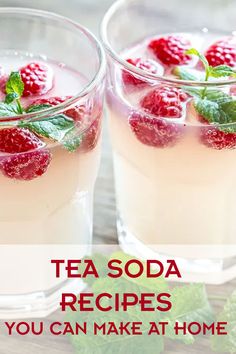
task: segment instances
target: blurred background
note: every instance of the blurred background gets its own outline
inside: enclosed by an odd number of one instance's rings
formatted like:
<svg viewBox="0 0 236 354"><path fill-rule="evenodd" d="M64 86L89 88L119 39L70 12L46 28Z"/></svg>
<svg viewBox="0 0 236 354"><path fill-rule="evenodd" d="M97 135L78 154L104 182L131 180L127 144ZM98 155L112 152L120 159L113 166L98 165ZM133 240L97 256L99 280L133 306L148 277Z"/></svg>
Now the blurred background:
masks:
<svg viewBox="0 0 236 354"><path fill-rule="evenodd" d="M104 13L109 6L115 1L113 0L0 0L0 6L10 6L34 8L49 11L55 12L62 15L69 17L79 22L83 25L87 26L91 31L98 33L99 25Z"/></svg>

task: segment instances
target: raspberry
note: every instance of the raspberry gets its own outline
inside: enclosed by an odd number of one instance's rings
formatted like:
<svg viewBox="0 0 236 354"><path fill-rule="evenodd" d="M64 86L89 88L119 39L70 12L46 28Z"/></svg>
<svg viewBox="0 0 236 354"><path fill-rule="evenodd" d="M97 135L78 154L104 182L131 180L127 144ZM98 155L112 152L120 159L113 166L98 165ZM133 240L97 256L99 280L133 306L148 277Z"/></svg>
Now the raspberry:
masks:
<svg viewBox="0 0 236 354"><path fill-rule="evenodd" d="M127 62L140 69L149 73L162 75L164 71L160 64L159 64L153 60L149 59L146 59L139 58L135 59L127 59ZM147 83L147 82L141 79L136 77L132 74L129 72L125 70L122 75L123 77L123 82L127 85L131 85L136 86L141 85Z"/></svg>
<svg viewBox="0 0 236 354"><path fill-rule="evenodd" d="M129 118L129 123L133 132L139 141L144 144L152 147L161 148L173 146L177 142L181 135L181 129L179 125L167 121L167 120L159 118L153 118L133 112Z"/></svg>
<svg viewBox="0 0 236 354"><path fill-rule="evenodd" d="M23 96L40 95L47 93L52 87L53 85L53 73L51 68L45 64L32 62L20 69L21 78L24 83L24 89Z"/></svg>
<svg viewBox="0 0 236 354"><path fill-rule="evenodd" d="M159 117L168 118L181 118L183 114L183 103L188 100L188 95L181 90L177 88L172 88L163 86L159 86L153 90L148 93L140 102L142 107L148 112Z"/></svg>
<svg viewBox="0 0 236 354"><path fill-rule="evenodd" d="M182 126L172 120L164 119L162 118L181 118L183 115L183 104L188 100L188 96L180 89L160 86L149 92L141 101L140 104L147 112L156 116L157 117L151 117L135 113L131 114L129 121L132 130L140 142L146 145L160 148L172 146L176 143L182 134Z"/></svg>
<svg viewBox="0 0 236 354"><path fill-rule="evenodd" d="M27 129L17 128L13 127L15 128L7 128L0 130L0 152L9 153L20 153L25 152L39 148L43 147L44 143L34 134L28 130Z"/></svg>
<svg viewBox="0 0 236 354"><path fill-rule="evenodd" d="M0 151L9 154L13 154L2 158L0 164L1 170L6 176L20 180L30 180L34 178L38 177L45 173L49 164L51 160L51 155L49 151L44 149L41 149L45 144L35 135L27 129L15 128L7 128L0 130ZM40 149L41 150L33 151L36 149Z"/></svg>
<svg viewBox="0 0 236 354"><path fill-rule="evenodd" d="M100 122L101 118L100 115L99 117L95 119L91 125L83 135L82 141L80 145L80 150L87 151L92 150L96 145L100 134L101 126ZM89 113L86 113L86 109L85 105L78 105L64 111L64 114L71 118L76 122L82 122L83 119L86 114L88 115ZM49 104L50 105L55 106L59 104L64 102L72 97L73 96L64 96L62 97L54 97L43 99L39 99L33 102L31 105Z"/></svg>
<svg viewBox="0 0 236 354"><path fill-rule="evenodd" d="M19 154L20 155L15 155L4 158L1 162L1 167L2 171L7 177L19 180L31 180L41 176L46 172L51 160L51 153L47 150L40 150L32 152Z"/></svg>
<svg viewBox="0 0 236 354"><path fill-rule="evenodd" d="M208 61L211 66L226 65L233 67L235 67L236 65L236 43L235 39L231 38L225 38L223 39L218 41L210 46L206 52L205 55Z"/></svg>
<svg viewBox="0 0 236 354"><path fill-rule="evenodd" d="M231 149L235 149L236 147L236 133L226 132L225 132L214 127L211 128L207 127L205 128L201 128L200 137L201 142L206 146L217 150Z"/></svg>
<svg viewBox="0 0 236 354"><path fill-rule="evenodd" d="M162 37L157 39L151 40L148 46L153 52L159 60L163 63L167 65L182 65L187 63L191 60L191 56L185 54L185 51L191 48L191 44L189 40L184 37L180 35L168 35L170 36Z"/></svg>

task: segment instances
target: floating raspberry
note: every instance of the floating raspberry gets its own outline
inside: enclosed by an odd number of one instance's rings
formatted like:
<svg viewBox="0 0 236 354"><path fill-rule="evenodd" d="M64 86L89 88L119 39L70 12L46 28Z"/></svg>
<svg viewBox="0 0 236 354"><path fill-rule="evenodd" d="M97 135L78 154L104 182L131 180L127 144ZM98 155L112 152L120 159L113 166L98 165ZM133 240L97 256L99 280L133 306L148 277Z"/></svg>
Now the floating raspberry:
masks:
<svg viewBox="0 0 236 354"><path fill-rule="evenodd" d="M210 65L214 67L220 65L227 65L232 67L236 66L236 40L230 37L229 38L225 38L216 42L209 47L206 52L205 55Z"/></svg>
<svg viewBox="0 0 236 354"><path fill-rule="evenodd" d="M137 59L127 59L127 62L140 69L149 73L160 75L162 75L164 71L163 67L159 64L153 60L149 59L135 58ZM122 75L124 84L129 85L137 86L142 85L147 83L147 81L145 81L139 78L134 76L135 75L131 73L126 70L124 70Z"/></svg>
<svg viewBox="0 0 236 354"><path fill-rule="evenodd" d="M166 65L181 65L186 64L191 61L191 56L185 54L186 50L191 49L191 44L188 39L181 35L171 35L159 38L151 40L149 44L149 47L155 55L160 61Z"/></svg>
<svg viewBox="0 0 236 354"><path fill-rule="evenodd" d="M24 84L24 89L23 96L40 95L47 93L52 87L53 85L53 71L47 64L33 62L20 69L20 73L22 80Z"/></svg>

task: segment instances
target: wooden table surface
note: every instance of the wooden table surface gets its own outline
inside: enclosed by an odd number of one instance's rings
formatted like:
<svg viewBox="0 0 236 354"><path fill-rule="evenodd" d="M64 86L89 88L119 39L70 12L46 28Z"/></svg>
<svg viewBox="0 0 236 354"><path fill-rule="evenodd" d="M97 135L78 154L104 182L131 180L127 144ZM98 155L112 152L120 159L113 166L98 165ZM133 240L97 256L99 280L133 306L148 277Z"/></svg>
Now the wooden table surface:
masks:
<svg viewBox="0 0 236 354"><path fill-rule="evenodd" d="M103 150L101 166L95 189L94 242L99 243L112 244L117 243L117 237L115 221L116 210L115 209L115 199L113 178L111 148L107 132L106 121L105 123L103 145ZM105 10L113 1L111 0L27 0L0 0L0 6L22 6L39 8L60 13L72 18L89 27L94 33L98 33L99 24ZM33 337L29 336L19 337L10 337L0 330L0 354L73 354L73 349L67 337L59 337L56 338L49 334L46 334L41 337ZM197 346L187 347L170 343L165 352L169 354L200 354L198 353L208 354L212 353L208 348L204 340ZM223 295L230 295L232 291L236 288L236 280L225 285ZM48 322L62 319L61 313L57 312L45 320ZM209 286L209 293L222 294L222 287ZM221 304L217 302L214 304L216 308Z"/></svg>

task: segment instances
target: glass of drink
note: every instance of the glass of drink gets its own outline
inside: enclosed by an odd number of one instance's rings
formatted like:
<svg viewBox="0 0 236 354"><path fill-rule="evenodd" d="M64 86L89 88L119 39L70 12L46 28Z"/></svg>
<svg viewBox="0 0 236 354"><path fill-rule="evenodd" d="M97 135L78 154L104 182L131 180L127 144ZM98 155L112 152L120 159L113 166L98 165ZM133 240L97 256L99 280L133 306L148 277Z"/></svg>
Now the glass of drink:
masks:
<svg viewBox="0 0 236 354"><path fill-rule="evenodd" d="M59 305L59 295L64 288L79 289L79 283L58 279L51 272L50 260L53 256L49 248L61 245L63 250L70 245L83 245L84 252L88 250L92 235L93 190L99 166L105 63L103 51L95 37L87 30L78 24L61 16L45 12L20 8L0 8L0 30L4 33L0 45L0 87L0 195L0 254L1 262L0 313L1 317L32 315L45 315Z"/></svg>
<svg viewBox="0 0 236 354"><path fill-rule="evenodd" d="M227 8L221 3L168 0L163 6L161 1L117 1L108 11L103 20L101 34L108 58L109 74L107 89L107 99L109 110L110 135L113 146L118 216L117 224L120 243L125 251L147 258L151 256L164 257L175 256L186 273L192 273L192 279L214 282L222 282L235 275L235 262L234 262L236 238L236 195L234 191L236 146L235 116L236 118L235 80L236 58L236 38L233 30L235 3L231 1L227 2ZM214 20L211 13L214 4Z"/></svg>

